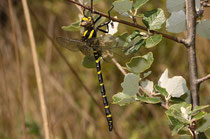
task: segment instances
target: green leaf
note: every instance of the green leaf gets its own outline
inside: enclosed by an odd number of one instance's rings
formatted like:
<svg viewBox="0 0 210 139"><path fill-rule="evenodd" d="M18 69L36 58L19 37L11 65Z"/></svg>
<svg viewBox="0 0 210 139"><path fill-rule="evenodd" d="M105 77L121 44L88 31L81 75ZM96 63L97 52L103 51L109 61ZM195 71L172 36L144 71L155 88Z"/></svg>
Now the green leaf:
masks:
<svg viewBox="0 0 210 139"><path fill-rule="evenodd" d="M123 90L122 92L127 95L130 96L135 96L139 91L139 80L140 80L139 76L136 75L132 73L129 73L125 75L124 81L121 85L123 89Z"/></svg>
<svg viewBox="0 0 210 139"><path fill-rule="evenodd" d="M85 56L82 62L82 65L87 68L95 68L96 66L95 62L95 58L92 56Z"/></svg>
<svg viewBox="0 0 210 139"><path fill-rule="evenodd" d="M160 29L162 24L165 22L165 17L164 13L162 9L158 8L159 9L155 9L151 11L147 11L145 14L143 20L142 18L143 23L147 26L147 28L151 30Z"/></svg>
<svg viewBox="0 0 210 139"><path fill-rule="evenodd" d="M125 94L121 92L118 93L114 95L113 94L112 100L113 98L113 104L119 104L121 106L125 106L123 105L129 104L135 101L135 97L132 97Z"/></svg>
<svg viewBox="0 0 210 139"><path fill-rule="evenodd" d="M209 39L210 39L210 20L201 20L196 26L196 33L202 37Z"/></svg>
<svg viewBox="0 0 210 139"><path fill-rule="evenodd" d="M136 1L133 5L134 10L138 9L149 1L150 0L136 0Z"/></svg>
<svg viewBox="0 0 210 139"><path fill-rule="evenodd" d="M150 48L156 46L162 39L162 35L160 34L156 34L154 35L149 37L146 41L146 45L145 46L146 48Z"/></svg>
<svg viewBox="0 0 210 139"><path fill-rule="evenodd" d="M170 106L166 113L167 114L174 117L174 118L182 123L189 124L190 124L190 121L187 119L189 115L188 114L188 110L191 110L191 104L188 104L185 102L177 104L175 104ZM181 112L181 107L183 107L182 109L183 109L187 110L182 112L182 110Z"/></svg>
<svg viewBox="0 0 210 139"><path fill-rule="evenodd" d="M114 8L114 10L115 10L121 14L124 13L129 12L127 11L131 10L133 2L134 1L124 0L120 0L113 2Z"/></svg>
<svg viewBox="0 0 210 139"><path fill-rule="evenodd" d="M126 43L128 44L124 46L126 47L124 51L125 55L128 55L138 52L141 47L145 44L145 42L143 38L139 36L138 36L134 38L134 40L128 43Z"/></svg>
<svg viewBox="0 0 210 139"><path fill-rule="evenodd" d="M175 125L175 126L172 131L172 136L173 136L179 132L184 126L184 124L179 124Z"/></svg>
<svg viewBox="0 0 210 139"><path fill-rule="evenodd" d="M165 88L159 87L161 86L156 85L155 87L156 91L157 91L162 95L165 97L168 97L168 93Z"/></svg>
<svg viewBox="0 0 210 139"><path fill-rule="evenodd" d="M143 96L137 96L137 99L143 102L151 104L156 104L161 102L161 98L159 97L148 97L141 95Z"/></svg>
<svg viewBox="0 0 210 139"><path fill-rule="evenodd" d="M170 109L178 111L182 112L181 111L181 107L187 108L192 106L190 105L192 104L188 104L185 102L177 104L175 104L170 106Z"/></svg>
<svg viewBox="0 0 210 139"><path fill-rule="evenodd" d="M181 98L171 97L170 99L170 103L181 103L185 102L185 100Z"/></svg>
<svg viewBox="0 0 210 139"><path fill-rule="evenodd" d="M144 43L144 39L142 37L142 35L141 35L139 30L135 30L131 35L127 36L127 37L124 44L124 53L127 55L137 52L141 47Z"/></svg>
<svg viewBox="0 0 210 139"><path fill-rule="evenodd" d="M171 117L170 112L169 114L167 110L166 114L170 122L173 126L174 128L175 125L182 124L182 123L172 116Z"/></svg>
<svg viewBox="0 0 210 139"><path fill-rule="evenodd" d="M189 114L191 115L198 111L206 108L210 106L208 105L204 105L206 106L195 106L195 107L191 113Z"/></svg>
<svg viewBox="0 0 210 139"><path fill-rule="evenodd" d="M202 119L196 122L196 131L200 132L204 132L208 129L210 128L210 113L206 114L208 115L204 115L206 116Z"/></svg>
<svg viewBox="0 0 210 139"><path fill-rule="evenodd" d="M76 31L80 31L81 29L80 24L79 26L80 22L81 21L75 21L77 22L70 24L72 25L66 26L62 26L62 29L65 31L69 31L73 32Z"/></svg>
<svg viewBox="0 0 210 139"><path fill-rule="evenodd" d="M196 121L201 119L205 116L206 116L207 113L202 111L199 112L199 113L194 116L193 115L193 119L197 120Z"/></svg>
<svg viewBox="0 0 210 139"><path fill-rule="evenodd" d="M134 57L127 63L126 64L126 65L128 69L129 70L134 73L137 74L139 74L143 72L149 68L150 68L151 64L152 64L154 59L153 56L152 52L147 53L146 55L142 56L138 56Z"/></svg>

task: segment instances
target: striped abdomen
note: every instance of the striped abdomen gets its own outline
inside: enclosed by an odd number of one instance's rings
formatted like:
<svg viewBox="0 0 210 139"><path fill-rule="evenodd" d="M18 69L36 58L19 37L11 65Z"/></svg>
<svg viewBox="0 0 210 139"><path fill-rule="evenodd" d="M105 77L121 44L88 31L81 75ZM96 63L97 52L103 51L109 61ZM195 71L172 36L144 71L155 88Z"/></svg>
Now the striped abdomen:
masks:
<svg viewBox="0 0 210 139"><path fill-rule="evenodd" d="M100 61L101 57L101 54L98 52L94 50L94 55L96 62L96 66L98 77L100 88L102 96L104 106L105 112L107 119L107 120L109 127L109 131L112 131L113 128L113 124L111 112L109 108L109 106L106 94L104 85L103 80L101 69Z"/></svg>

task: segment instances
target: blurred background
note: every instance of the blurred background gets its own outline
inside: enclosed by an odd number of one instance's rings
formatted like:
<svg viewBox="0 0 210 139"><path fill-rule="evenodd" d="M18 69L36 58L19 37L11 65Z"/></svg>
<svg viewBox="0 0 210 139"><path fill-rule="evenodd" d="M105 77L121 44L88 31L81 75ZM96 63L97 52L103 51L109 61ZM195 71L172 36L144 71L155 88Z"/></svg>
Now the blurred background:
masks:
<svg viewBox="0 0 210 139"><path fill-rule="evenodd" d="M52 41L58 36L66 36L70 38L80 38L80 32L65 32L60 27L68 25L78 20L80 12L75 5L64 0L28 0L35 39L38 53L38 57L43 81L44 92L47 108L50 134L53 139L94 139L105 138L142 139L150 138L155 139L160 139L178 138L178 136L171 136L167 118L164 113L165 110L158 106L146 104L142 104L138 102L122 107L112 104L112 96L116 93L122 91L121 86L124 77L112 62L104 62L102 68L107 95L110 103L114 122L115 131L109 132L106 120L103 112L103 106L95 69L88 69L82 66L81 62L84 56L80 53L75 53L59 47L76 73L72 72L56 50ZM0 3L0 102L0 139L20 139L26 136L30 139L42 139L44 137L38 92L29 40L21 1L17 0L12 0L14 20L14 30L12 30L8 2L7 0L1 0ZM179 75L184 77L189 85L188 62L187 51L184 46L164 38L159 45L149 50L142 48L137 55L144 55L149 51L153 52L155 60L150 70L153 72L149 77L149 79L157 82L163 71L167 68L169 69L169 76ZM209 46L210 40L205 39L197 36L197 51L198 69L199 77L205 76L210 70ZM210 81L207 81L200 86L200 99L201 105L205 105L210 104ZM166 17L169 17L169 13L167 13L165 0L150 0L139 12L143 13L148 10L159 7L164 9ZM93 7L102 12L107 13L112 4L113 0L105 1L101 0ZM124 32L131 33L136 29L120 24L118 28L118 35ZM97 106L77 77L77 75L99 104L100 107ZM205 8L204 18L210 18L210 9ZM120 17L114 10L111 15L132 22L130 19ZM16 32L17 39L16 44L18 51L14 48L14 32ZM125 62L121 57L120 63L125 67ZM177 36L183 37L187 34L183 33ZM163 27L161 31L168 34ZM48 39L47 34L53 39ZM210 108L205 110L210 112ZM142 24L139 18L139 24ZM210 133L207 134L210 138ZM175 36L176 34L169 34Z"/></svg>

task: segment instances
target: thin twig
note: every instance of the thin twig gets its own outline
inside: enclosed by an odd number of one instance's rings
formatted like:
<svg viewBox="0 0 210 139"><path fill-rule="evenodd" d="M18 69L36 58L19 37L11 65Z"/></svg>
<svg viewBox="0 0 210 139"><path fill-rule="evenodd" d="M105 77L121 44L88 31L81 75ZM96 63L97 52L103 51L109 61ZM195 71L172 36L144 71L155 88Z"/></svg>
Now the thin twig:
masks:
<svg viewBox="0 0 210 139"><path fill-rule="evenodd" d="M111 17L110 17L107 15L101 12L94 10L93 13L98 14L107 18L110 18L112 21L121 23L132 27L140 29L146 31L147 31L149 30L145 27L138 24L133 23L123 20ZM187 44L185 40L186 39L183 39L173 36L168 35L164 33L152 30L150 30L151 33L156 34L160 34L164 37L168 39L172 40L178 43L184 44L187 48ZM68 1L84 8L88 10L92 10L90 8L78 2L72 0L68 0Z"/></svg>
<svg viewBox="0 0 210 139"><path fill-rule="evenodd" d="M26 0L22 0L22 3L25 17L29 38L32 54L33 61L35 72L36 78L38 89L39 96L40 102L41 111L43 123L45 138L46 139L50 139L49 127L48 126L47 110L44 97L43 85L41 77L40 69L39 65L38 56L37 54L35 40L31 23L29 11L28 7L27 2Z"/></svg>
<svg viewBox="0 0 210 139"><path fill-rule="evenodd" d="M91 0L91 14L93 11L93 0Z"/></svg>
<svg viewBox="0 0 210 139"><path fill-rule="evenodd" d="M127 74L126 72L123 68L117 61L113 56L114 55L111 55L107 50L107 54L111 59L113 63L114 63L124 76Z"/></svg>
<svg viewBox="0 0 210 139"><path fill-rule="evenodd" d="M21 97L19 101L21 106L22 115L22 119L23 133L23 138L25 139L27 138L26 131L25 120L24 103L23 92L22 75L20 65L20 59L19 52L17 44L17 37L15 29L15 25L14 20L13 10L12 1L10 0L8 0L9 12L10 16L10 20L12 31L13 39L13 43L15 51L16 62L17 66L17 70L18 82L19 80L18 85L18 93L19 91L18 95L20 92Z"/></svg>
<svg viewBox="0 0 210 139"><path fill-rule="evenodd" d="M209 79L210 79L210 74L206 75L206 76L201 78L197 80L197 84L200 84L205 81Z"/></svg>

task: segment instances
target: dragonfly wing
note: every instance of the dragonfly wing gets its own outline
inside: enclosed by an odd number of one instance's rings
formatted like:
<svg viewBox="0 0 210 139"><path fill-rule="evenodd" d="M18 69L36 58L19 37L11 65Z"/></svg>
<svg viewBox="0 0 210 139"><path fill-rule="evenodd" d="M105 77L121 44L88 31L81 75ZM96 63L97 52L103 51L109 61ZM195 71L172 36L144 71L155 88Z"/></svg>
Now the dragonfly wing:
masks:
<svg viewBox="0 0 210 139"><path fill-rule="evenodd" d="M86 45L78 45L79 50L85 55L88 56L93 56L93 49L89 46L85 44Z"/></svg>
<svg viewBox="0 0 210 139"><path fill-rule="evenodd" d="M79 40L74 39L70 39L62 37L57 37L56 40L61 46L70 50L71 51L75 52L79 50L78 46L80 45L84 45L84 43Z"/></svg>

